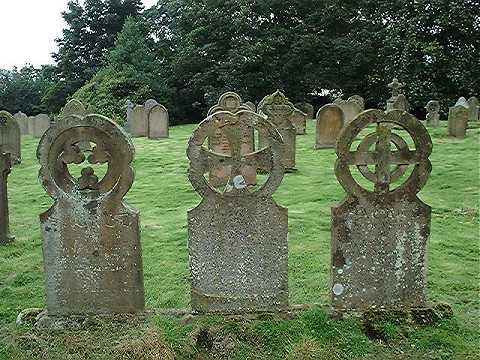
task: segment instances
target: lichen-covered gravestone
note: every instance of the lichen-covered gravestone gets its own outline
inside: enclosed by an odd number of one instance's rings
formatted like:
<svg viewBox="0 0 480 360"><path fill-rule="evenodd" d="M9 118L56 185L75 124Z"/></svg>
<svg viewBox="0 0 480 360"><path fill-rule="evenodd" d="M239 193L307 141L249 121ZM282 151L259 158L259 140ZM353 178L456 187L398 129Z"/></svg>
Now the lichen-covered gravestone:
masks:
<svg viewBox="0 0 480 360"><path fill-rule="evenodd" d="M149 111L147 115L148 123L148 139L160 139L169 137L169 118L168 111L163 105L156 103Z"/></svg>
<svg viewBox="0 0 480 360"><path fill-rule="evenodd" d="M332 208L331 285L331 298L333 309L337 311L362 310L377 308L400 308L423 307L426 302L427 242L430 234L431 208L416 196L426 183L431 171L430 155L432 150L432 142L427 130L414 116L399 110L385 112L378 110L367 110L343 129L337 143L336 177L349 196L341 203ZM352 174L351 167L356 167L362 176L373 184L373 189L361 185ZM406 141L391 128L401 127L412 138L415 150L410 150ZM364 137L358 146L354 142L362 130L367 129L370 125L376 125L376 129ZM412 165L412 173L402 184L395 188L394 183L405 175Z"/></svg>
<svg viewBox="0 0 480 360"><path fill-rule="evenodd" d="M72 99L63 107L61 115L62 117L66 117L70 115L75 115L83 117L87 114L86 108L82 102L77 99Z"/></svg>
<svg viewBox="0 0 480 360"><path fill-rule="evenodd" d="M440 110L440 106L439 101L433 100L431 100L426 104L425 109L427 110L426 121L426 125L430 127L438 127L440 124L440 116L439 112Z"/></svg>
<svg viewBox="0 0 480 360"><path fill-rule="evenodd" d="M72 315L137 313L144 310L144 289L138 212L124 203L123 198L133 184L134 174L131 165L134 155L134 148L127 134L114 122L99 115L89 115L82 117L71 115L76 119L67 119L52 126L41 139L36 153L41 166L39 179L46 191L55 201L52 207L40 216L41 230L43 238L43 250L47 299L47 313L39 323L48 325L52 319ZM90 142L93 146L91 150L82 151L78 145L82 142Z"/></svg>
<svg viewBox="0 0 480 360"><path fill-rule="evenodd" d="M281 183L284 172L282 161L281 137L275 128L262 116L246 110L242 110L234 114L229 112L217 112L210 116L198 126L189 142L187 154L190 161L189 178L194 188L202 197L201 204L188 212L189 253L191 276L191 300L192 310L197 313L233 313L287 310L288 304L288 214L287 209L276 204L271 196ZM248 154L242 154L239 134L244 123L254 128L269 140L269 146L256 152ZM214 163L224 163L232 168L228 183L223 192L215 190L204 175L206 170ZM244 180L241 169L245 164L269 170L269 177L261 187L255 190L249 189ZM204 147L208 134L214 132L216 128L221 128L230 143L231 155L227 156L218 154Z"/></svg>
<svg viewBox="0 0 480 360"><path fill-rule="evenodd" d="M9 113L5 111L0 111L0 152L7 153L11 154L11 161L16 164L19 164L21 161L21 135L20 128L14 117Z"/></svg>
<svg viewBox="0 0 480 360"><path fill-rule="evenodd" d="M330 148L335 148L338 136L344 125L344 114L341 108L335 104L326 104L317 112L316 135L315 149Z"/></svg>
<svg viewBox="0 0 480 360"><path fill-rule="evenodd" d="M310 119L314 119L315 114L314 111L314 107L312 104L305 102L300 102L295 104L295 107L300 110L304 113L307 114L307 118Z"/></svg>
<svg viewBox="0 0 480 360"><path fill-rule="evenodd" d="M0 246L5 245L13 241L15 237L10 234L9 223L8 198L7 185L7 177L11 170L11 157L9 153L4 153L0 150Z"/></svg>
<svg viewBox="0 0 480 360"><path fill-rule="evenodd" d="M218 103L210 108L208 112L208 117L218 112L228 112L235 113L244 110L248 110L252 111L247 104L242 104L242 100L240 96L234 92L226 92L220 96ZM229 156L231 155L231 142L226 135L222 128L217 127L212 129L208 137L208 148L218 154ZM208 172L210 184L215 187L227 185L230 175L231 167L221 163L213 164ZM247 154L252 153L255 149L254 132L254 128L250 126L250 121L243 124L239 124L239 129L241 130L238 134L241 147L241 154ZM245 164L241 169L242 175L247 185L255 185L257 181L257 168Z"/></svg>
<svg viewBox="0 0 480 360"><path fill-rule="evenodd" d="M303 112L296 108L295 107L295 111L292 114L289 119L294 126L296 130L296 134L299 135L305 135L306 133L306 126L307 114Z"/></svg>
<svg viewBox="0 0 480 360"><path fill-rule="evenodd" d="M468 107L461 103L457 102L457 104L452 107L451 106L449 110L448 121L448 131L450 136L464 138L466 135L468 124L469 111Z"/></svg>
<svg viewBox="0 0 480 360"><path fill-rule="evenodd" d="M145 107L142 105L136 105L132 112L132 120L130 126L130 132L133 137L146 137L148 134L148 130L147 117L145 111Z"/></svg>
<svg viewBox="0 0 480 360"><path fill-rule="evenodd" d="M349 102L353 102L357 103L361 111L363 111L365 108L365 101L362 96L356 95L352 95L354 96L350 96L347 100Z"/></svg>
<svg viewBox="0 0 480 360"><path fill-rule="evenodd" d="M333 104L337 105L343 111L344 117L344 124L347 124L351 122L362 110L361 106L359 104L358 100L347 100L347 101L340 98L337 98L334 102Z"/></svg>
<svg viewBox="0 0 480 360"><path fill-rule="evenodd" d="M274 94L266 96L260 103L258 107L260 113L266 115L268 119L275 127L281 135L283 140L283 152L282 156L284 166L287 171L295 171L296 161L296 128L289 119L295 110L294 106L283 93L278 90ZM264 137L260 132L259 137L259 149L269 145L267 137Z"/></svg>
<svg viewBox="0 0 480 360"><path fill-rule="evenodd" d="M23 135L28 135L28 116L22 112L19 112L15 114L14 117L18 124L20 129L20 134Z"/></svg>
<svg viewBox="0 0 480 360"><path fill-rule="evenodd" d="M29 131L31 131L31 135L35 138L41 138L50 126L50 119L48 115L44 114L40 114L29 118Z"/></svg>
<svg viewBox="0 0 480 360"><path fill-rule="evenodd" d="M469 121L476 122L480 120L479 117L479 102L478 98L474 97L470 97L467 101L469 108Z"/></svg>

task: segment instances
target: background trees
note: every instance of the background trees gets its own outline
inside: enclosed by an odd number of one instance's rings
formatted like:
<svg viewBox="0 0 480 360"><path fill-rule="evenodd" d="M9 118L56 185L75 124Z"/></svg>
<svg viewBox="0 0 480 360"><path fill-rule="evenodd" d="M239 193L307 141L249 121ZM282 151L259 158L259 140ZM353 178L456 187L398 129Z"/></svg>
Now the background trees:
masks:
<svg viewBox="0 0 480 360"><path fill-rule="evenodd" d="M64 17L68 25L58 42L59 50L54 56L57 65L47 68L40 87L41 96L25 96L23 101L30 102L28 109L42 109L57 113L68 98L74 95L83 99L100 112L121 119L124 113L121 107L127 97L140 103L150 96L166 104L175 122L201 120L210 105L226 90L235 90L246 100L259 101L262 97L278 88L286 92L293 101L309 100L319 106L339 95L349 96L356 93L364 96L371 107L382 106L389 95L386 86L395 76L408 85L405 91L417 115L423 116L423 106L430 98L441 100L444 111L460 96L479 95L480 22L479 0L261 0L160 0L152 9L142 10L141 0L86 0L82 6L78 1L70 1ZM10 93L0 91L0 105L8 110L13 109L12 94L20 88L12 73L2 71L2 90L7 82ZM32 76L23 75L26 82Z"/></svg>

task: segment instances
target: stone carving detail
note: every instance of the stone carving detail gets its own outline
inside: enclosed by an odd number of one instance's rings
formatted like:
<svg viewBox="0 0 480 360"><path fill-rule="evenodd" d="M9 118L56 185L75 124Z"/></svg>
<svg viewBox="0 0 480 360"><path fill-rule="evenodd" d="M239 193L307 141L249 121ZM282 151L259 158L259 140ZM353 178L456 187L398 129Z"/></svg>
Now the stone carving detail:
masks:
<svg viewBox="0 0 480 360"><path fill-rule="evenodd" d="M296 161L296 129L290 120L292 115L295 110L294 106L283 93L277 90L274 94L266 96L260 103L258 107L259 112L267 116L269 121L272 123L281 135L283 139L283 153L282 157L284 166L287 171L295 171ZM268 139L260 134L259 135L259 149L268 146Z"/></svg>
<svg viewBox="0 0 480 360"><path fill-rule="evenodd" d="M247 104L242 104L242 100L240 96L233 92L226 92L220 96L218 103L209 109L208 117L218 112L230 112L235 113L244 110L251 110ZM231 143L222 128L216 127L213 132L209 134L208 141L208 145L209 149L218 154L227 155L231 155ZM246 154L254 152L255 148L254 133L254 129L246 123L240 126L241 130L238 134L239 138L234 141L240 141L242 154ZM212 166L209 170L209 182L213 187L223 186L228 183L230 167L220 163ZM247 185L255 185L257 181L257 169L249 165L244 165L241 170L242 175Z"/></svg>
<svg viewBox="0 0 480 360"><path fill-rule="evenodd" d="M39 179L46 191L55 201L52 207L40 216L43 246L48 317L75 315L131 313L141 312L144 308L144 295L138 212L121 201L132 185L134 177L133 170L130 165L134 155L133 145L124 131L112 121L99 115L89 115L82 117L72 115L50 128L40 141L37 152L40 165ZM69 168L75 165L82 167L80 176L76 177ZM94 167L103 164L106 169L105 175L96 174ZM91 150L83 151L77 144L87 142L93 145Z"/></svg>
<svg viewBox="0 0 480 360"><path fill-rule="evenodd" d="M335 104L326 104L317 112L316 135L315 149L330 148L335 148L338 136L344 125L344 114L341 108Z"/></svg>
<svg viewBox="0 0 480 360"><path fill-rule="evenodd" d="M13 116L9 113L5 111L0 111L0 153L7 153L11 155L11 161L15 164L19 164L21 161L21 133L20 128L17 122Z"/></svg>
<svg viewBox="0 0 480 360"><path fill-rule="evenodd" d="M391 89L392 93L391 98L387 100L387 107L386 111L390 111L395 109L405 111L409 111L410 106L407 99L404 94L401 93L401 91L405 86L405 84L399 82L395 77L392 82L387 86Z"/></svg>
<svg viewBox="0 0 480 360"><path fill-rule="evenodd" d="M62 111L62 117L66 117L70 115L75 115L83 117L87 114L86 108L82 102L76 99L71 99L65 106Z"/></svg>
<svg viewBox="0 0 480 360"><path fill-rule="evenodd" d="M469 107L469 121L475 121L475 122L480 120L479 115L479 102L478 98L474 97L470 97L467 102Z"/></svg>
<svg viewBox="0 0 480 360"><path fill-rule="evenodd" d="M333 308L339 311L355 309L360 310L378 307L395 308L424 306L426 301L426 252L431 220L431 208L420 200L416 195L426 183L431 171L430 155L432 150L432 142L426 129L414 116L399 110L385 112L378 110L367 110L361 114L341 132L337 145L336 177L349 196L332 210L331 296ZM356 166L363 177L374 184L373 190L363 187L352 175L351 166ZM391 130L398 127L404 129L413 140L416 150L410 150L406 141ZM365 136L356 149L352 149L355 140L363 129L374 124L377 130ZM403 178L410 166L414 166L412 172L401 185L393 189L392 183Z"/></svg>
<svg viewBox="0 0 480 360"><path fill-rule="evenodd" d="M427 126L432 127L436 127L440 126L440 116L439 112L440 110L440 106L439 101L434 100L430 100L425 107L426 111L427 109L426 122Z"/></svg>
<svg viewBox="0 0 480 360"><path fill-rule="evenodd" d="M457 104L449 109L448 122L448 131L450 136L462 138L466 137L466 131L468 126L469 108L457 102Z"/></svg>
<svg viewBox="0 0 480 360"><path fill-rule="evenodd" d="M7 178L11 170L11 154L0 151L0 246L5 245L13 241L15 237L10 234L9 223L8 198L7 185Z"/></svg>
<svg viewBox="0 0 480 360"><path fill-rule="evenodd" d="M232 313L285 310L288 306L288 247L287 243L288 223L287 209L276 204L272 196L282 181L284 172L282 161L282 139L271 123L262 116L247 110L241 110L235 114L230 112L216 112L203 121L195 131L189 142L187 154L190 161L189 178L194 188L202 197L202 202L188 213L190 269L192 278L191 289L191 302L193 311L199 313L217 312L222 313ZM248 154L242 153L239 133L245 125L256 130L268 139L269 147ZM222 193L211 186L204 174L213 166L220 163L226 164L232 168L227 185ZM269 169L269 177L262 186L255 190L248 188L241 170L244 165ZM205 147L209 134L213 133L220 127L230 143L231 155L226 155L215 153Z"/></svg>

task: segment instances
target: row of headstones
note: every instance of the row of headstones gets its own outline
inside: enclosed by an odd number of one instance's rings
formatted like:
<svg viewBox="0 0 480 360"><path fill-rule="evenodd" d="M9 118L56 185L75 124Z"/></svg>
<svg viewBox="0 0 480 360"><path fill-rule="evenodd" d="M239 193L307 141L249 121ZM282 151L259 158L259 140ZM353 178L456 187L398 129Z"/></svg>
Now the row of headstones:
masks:
<svg viewBox="0 0 480 360"><path fill-rule="evenodd" d="M260 102L258 114L242 106L231 111L222 107L216 109L197 127L188 143L189 177L193 187L202 197L201 204L188 212L188 246L191 276L191 306L194 313L236 313L288 310L288 210L274 201L272 196L283 180L286 156L282 120L293 111L284 95L277 91ZM37 154L41 166L39 179L45 190L55 201L51 208L40 215L48 311L39 317L39 322L47 325L59 317L74 315L135 313L144 311L143 267L141 254L139 212L124 203L123 199L133 183L134 144L124 130L112 121L99 115L76 116L53 124L39 143ZM413 116L403 111L367 110L344 127L337 142L336 177L349 196L340 204L332 208L331 300L333 308L339 311L380 307L395 308L421 307L426 305L426 246L430 231L431 209L416 196L426 182L431 170L429 158L432 148L431 140L424 126ZM415 150L401 148L393 152L390 142L394 138L388 123L404 128L414 138ZM242 180L245 165L268 171L268 178L263 186L253 191ZM219 165L231 167L228 182L223 192L210 185L205 173ZM263 148L247 154L240 152L245 129L255 129L264 140ZM8 154L1 153L0 214L6 214L6 177L9 171ZM98 179L90 165L83 169L78 179L69 173L69 164L81 164L86 161L91 164L109 164L104 179ZM210 137L219 133L223 133L231 148L227 156L208 149ZM354 179L349 167L358 167L365 178L374 183L374 191L366 189ZM414 165L413 173L403 185L391 190L391 183L407 171L406 164ZM350 146L363 129L374 129L355 150ZM94 146L85 151L78 145L84 141Z"/></svg>
<svg viewBox="0 0 480 360"><path fill-rule="evenodd" d="M28 116L21 112L19 112L14 115L14 117L19 126L21 135L30 135L36 138L41 138L46 131L50 125L50 117L45 114L39 114L35 116Z"/></svg>
<svg viewBox="0 0 480 360"><path fill-rule="evenodd" d="M142 105L136 105L127 99L126 106L127 118L125 129L130 133L132 137L147 137L150 139L160 139L169 137L169 119L168 110L162 105L155 100L149 99Z"/></svg>
<svg viewBox="0 0 480 360"><path fill-rule="evenodd" d="M448 117L448 129L449 135L456 137L465 137L469 122L476 122L480 121L479 114L479 102L476 97L472 97L467 100L463 97L460 97L454 106L450 107Z"/></svg>

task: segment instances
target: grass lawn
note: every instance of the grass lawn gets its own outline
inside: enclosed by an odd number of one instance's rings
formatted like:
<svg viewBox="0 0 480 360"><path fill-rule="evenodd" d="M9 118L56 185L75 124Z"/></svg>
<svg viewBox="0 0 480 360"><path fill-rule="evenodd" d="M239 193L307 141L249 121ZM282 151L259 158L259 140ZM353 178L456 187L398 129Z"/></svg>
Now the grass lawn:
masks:
<svg viewBox="0 0 480 360"><path fill-rule="evenodd" d="M455 316L432 326L422 326L386 320L382 325L382 339L371 339L364 334L361 323L358 319L329 320L322 305L304 312L292 320L269 318L257 320L234 320L216 316L185 319L155 315L142 322L132 320L128 323L99 323L81 331L53 332L14 325L17 314L24 308L45 307L40 231L38 215L50 207L52 202L37 181L38 164L35 155L38 141L28 136L23 137L23 163L14 168L9 178L10 220L16 242L0 248L0 359L62 359L326 359L480 359L479 314L479 149L480 129L469 129L467 139L448 138L446 127L430 131L435 145L432 157L433 173L419 197L433 208L432 227L428 253L428 300L452 304ZM186 144L194 125L172 127L169 139L160 141L135 139L136 153L135 164L136 180L126 199L129 204L139 209L141 216L146 302L148 309L169 308L185 308L189 306L189 274L188 270L186 212L201 201L187 180ZM336 157L333 150L314 150L314 121L308 123L308 135L297 137L297 173L287 175L274 198L289 209L289 280L290 304L328 304L330 237L330 207L344 198L345 194L335 178L333 168Z"/></svg>

